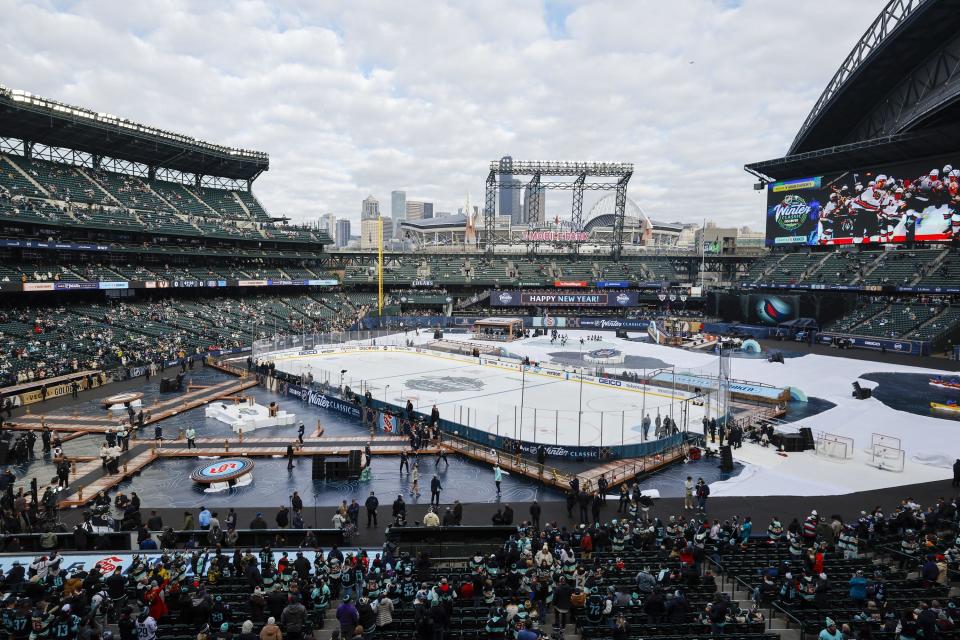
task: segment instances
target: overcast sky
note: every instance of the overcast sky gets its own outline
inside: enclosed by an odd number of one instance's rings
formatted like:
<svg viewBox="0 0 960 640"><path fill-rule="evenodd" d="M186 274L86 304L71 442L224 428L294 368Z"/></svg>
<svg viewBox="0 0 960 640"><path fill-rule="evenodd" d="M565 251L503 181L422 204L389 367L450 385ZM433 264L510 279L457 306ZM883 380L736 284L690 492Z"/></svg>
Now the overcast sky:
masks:
<svg viewBox="0 0 960 640"><path fill-rule="evenodd" d="M494 0L444 2L348 0L344 2L82 1L36 2L0 0L0 84L215 142L269 152L272 168L255 183L254 191L272 214L307 220L328 211L358 220L362 199L372 193L388 212L391 189L436 202L436 210L456 211L468 193L481 205L488 161L509 154L518 159L622 161L635 164L629 193L653 219L761 225L764 204L743 164L782 156L814 101L885 1L698 0L601 2ZM569 211L569 200L550 199L548 215Z"/></svg>

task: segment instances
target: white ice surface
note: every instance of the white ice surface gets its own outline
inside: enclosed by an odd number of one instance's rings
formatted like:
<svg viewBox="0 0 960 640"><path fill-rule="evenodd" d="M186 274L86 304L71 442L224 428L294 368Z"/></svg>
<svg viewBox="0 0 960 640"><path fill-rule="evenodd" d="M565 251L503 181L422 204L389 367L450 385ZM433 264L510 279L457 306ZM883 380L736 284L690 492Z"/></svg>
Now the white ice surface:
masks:
<svg viewBox="0 0 960 640"><path fill-rule="evenodd" d="M745 465L743 472L732 479L711 484L711 495L831 495L952 478L952 470L943 466L943 460L960 457L960 422L894 410L876 399L858 400L851 398L851 384L855 379L868 388L876 385L859 377L864 374L882 372L947 375L943 370L812 354L788 359L782 364L759 359L731 359L732 378L798 388L810 396L828 400L838 406L797 422L797 426L808 426L815 432L826 432L854 439L854 459L840 462L815 456L812 451L781 456L771 449L748 444L734 452L734 458ZM718 367L715 354L687 351L646 342L631 342L603 334L602 342L587 342L582 350L612 347L631 355L657 358L680 369L700 369L705 373L714 373ZM316 369L349 369L351 377L370 371L382 382L374 382L382 396L385 384L392 384L386 393L396 400L405 377L418 374L424 365L408 365L403 373L394 372L394 364L387 365L377 353L378 362L350 365L366 354L344 354L336 364L330 358L318 358L310 364ZM482 404L488 411L519 404L519 374L498 371L492 374L484 366L464 370L459 363L447 365L427 366L454 376L453 369L461 368L455 375L479 376L497 386L487 388ZM906 454L905 470L901 473L880 470L865 463L873 433L900 438ZM555 406L577 410L578 386L575 382L559 383L527 388L524 406ZM552 345L542 337L500 344L510 352L548 362L553 351L579 351L579 337L593 334L588 331L564 330L571 337L566 346ZM584 411L599 409L614 401L609 390L584 387ZM432 341L432 333L400 335L393 343L399 344L408 339L420 344ZM443 394L405 391L419 396L417 406L429 406ZM591 439L583 438L583 444L596 444L598 430L594 424ZM472 341L469 336L447 333L446 339ZM696 430L700 417L691 415L690 428ZM610 434L619 442L619 420ZM670 398L662 398L658 401L661 411ZM284 365L297 367L298 360ZM531 428L525 418L524 430ZM605 424L604 441L609 437Z"/></svg>

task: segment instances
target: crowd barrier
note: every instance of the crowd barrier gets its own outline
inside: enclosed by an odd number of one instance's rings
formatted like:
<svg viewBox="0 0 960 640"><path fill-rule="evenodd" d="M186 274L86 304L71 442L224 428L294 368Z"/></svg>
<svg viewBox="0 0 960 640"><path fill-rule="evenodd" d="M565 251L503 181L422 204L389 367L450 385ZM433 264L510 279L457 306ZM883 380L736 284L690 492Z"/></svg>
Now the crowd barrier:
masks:
<svg viewBox="0 0 960 640"><path fill-rule="evenodd" d="M880 351L901 353L918 356L926 356L930 354L931 345L929 341L898 339L890 339L825 332L820 332L816 339L822 344L834 345L840 340L844 340L847 346Z"/></svg>

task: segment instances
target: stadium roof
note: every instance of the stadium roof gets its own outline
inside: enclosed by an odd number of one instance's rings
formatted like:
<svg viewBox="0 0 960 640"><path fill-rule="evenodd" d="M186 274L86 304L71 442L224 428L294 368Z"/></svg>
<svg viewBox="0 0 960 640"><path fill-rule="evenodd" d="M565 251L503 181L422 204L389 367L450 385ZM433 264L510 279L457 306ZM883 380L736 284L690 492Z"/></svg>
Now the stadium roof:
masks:
<svg viewBox="0 0 960 640"><path fill-rule="evenodd" d="M18 139L59 147L195 174L237 179L253 179L269 168L269 154L208 143L188 136L136 123L126 119L54 101L0 85L0 136Z"/></svg>
<svg viewBox="0 0 960 640"><path fill-rule="evenodd" d="M936 128L884 137L785 157L748 164L745 168L752 173L761 175L774 180L811 176L854 169L940 156L960 149L960 128L950 125Z"/></svg>
<svg viewBox="0 0 960 640"><path fill-rule="evenodd" d="M839 68L805 120L785 157L745 165L745 169L764 180L802 177L936 156L955 151L960 140L955 124L960 112L960 13L956 0L890 0Z"/></svg>
<svg viewBox="0 0 960 640"><path fill-rule="evenodd" d="M405 220L400 223L404 226L419 229L430 229L450 227L464 227L467 222L466 215L458 213L439 217L416 220Z"/></svg>
<svg viewBox="0 0 960 640"><path fill-rule="evenodd" d="M843 143L856 142L855 131L866 113L886 95L896 83L960 30L960 13L955 0L891 0L873 22L837 71L807 117L789 150L790 156Z"/></svg>

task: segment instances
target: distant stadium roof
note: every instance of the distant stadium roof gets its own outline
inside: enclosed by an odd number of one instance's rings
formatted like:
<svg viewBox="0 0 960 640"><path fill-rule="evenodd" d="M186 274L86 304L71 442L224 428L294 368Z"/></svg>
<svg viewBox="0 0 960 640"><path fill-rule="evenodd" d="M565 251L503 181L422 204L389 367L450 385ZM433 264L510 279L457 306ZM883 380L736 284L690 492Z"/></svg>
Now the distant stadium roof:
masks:
<svg viewBox="0 0 960 640"><path fill-rule="evenodd" d="M464 214L453 214L451 215L419 220L404 220L401 225L423 230L446 227L462 227L466 225L467 219Z"/></svg>
<svg viewBox="0 0 960 640"><path fill-rule="evenodd" d="M584 230L588 232L596 228L605 227L613 227L615 219L616 194L611 193L598 200L591 208L584 225ZM624 223L625 227L637 227L645 224L648 228L652 226L648 217L635 201L627 196L626 201Z"/></svg>
<svg viewBox="0 0 960 640"><path fill-rule="evenodd" d="M684 229L684 223L678 222L663 222L655 220L651 220L651 224L653 228L659 229L681 231Z"/></svg>
<svg viewBox="0 0 960 640"><path fill-rule="evenodd" d="M0 136L26 140L50 146L67 148L119 159L196 174L238 179L253 179L269 168L269 154L208 143L188 136L139 124L126 119L54 101L0 85Z"/></svg>

